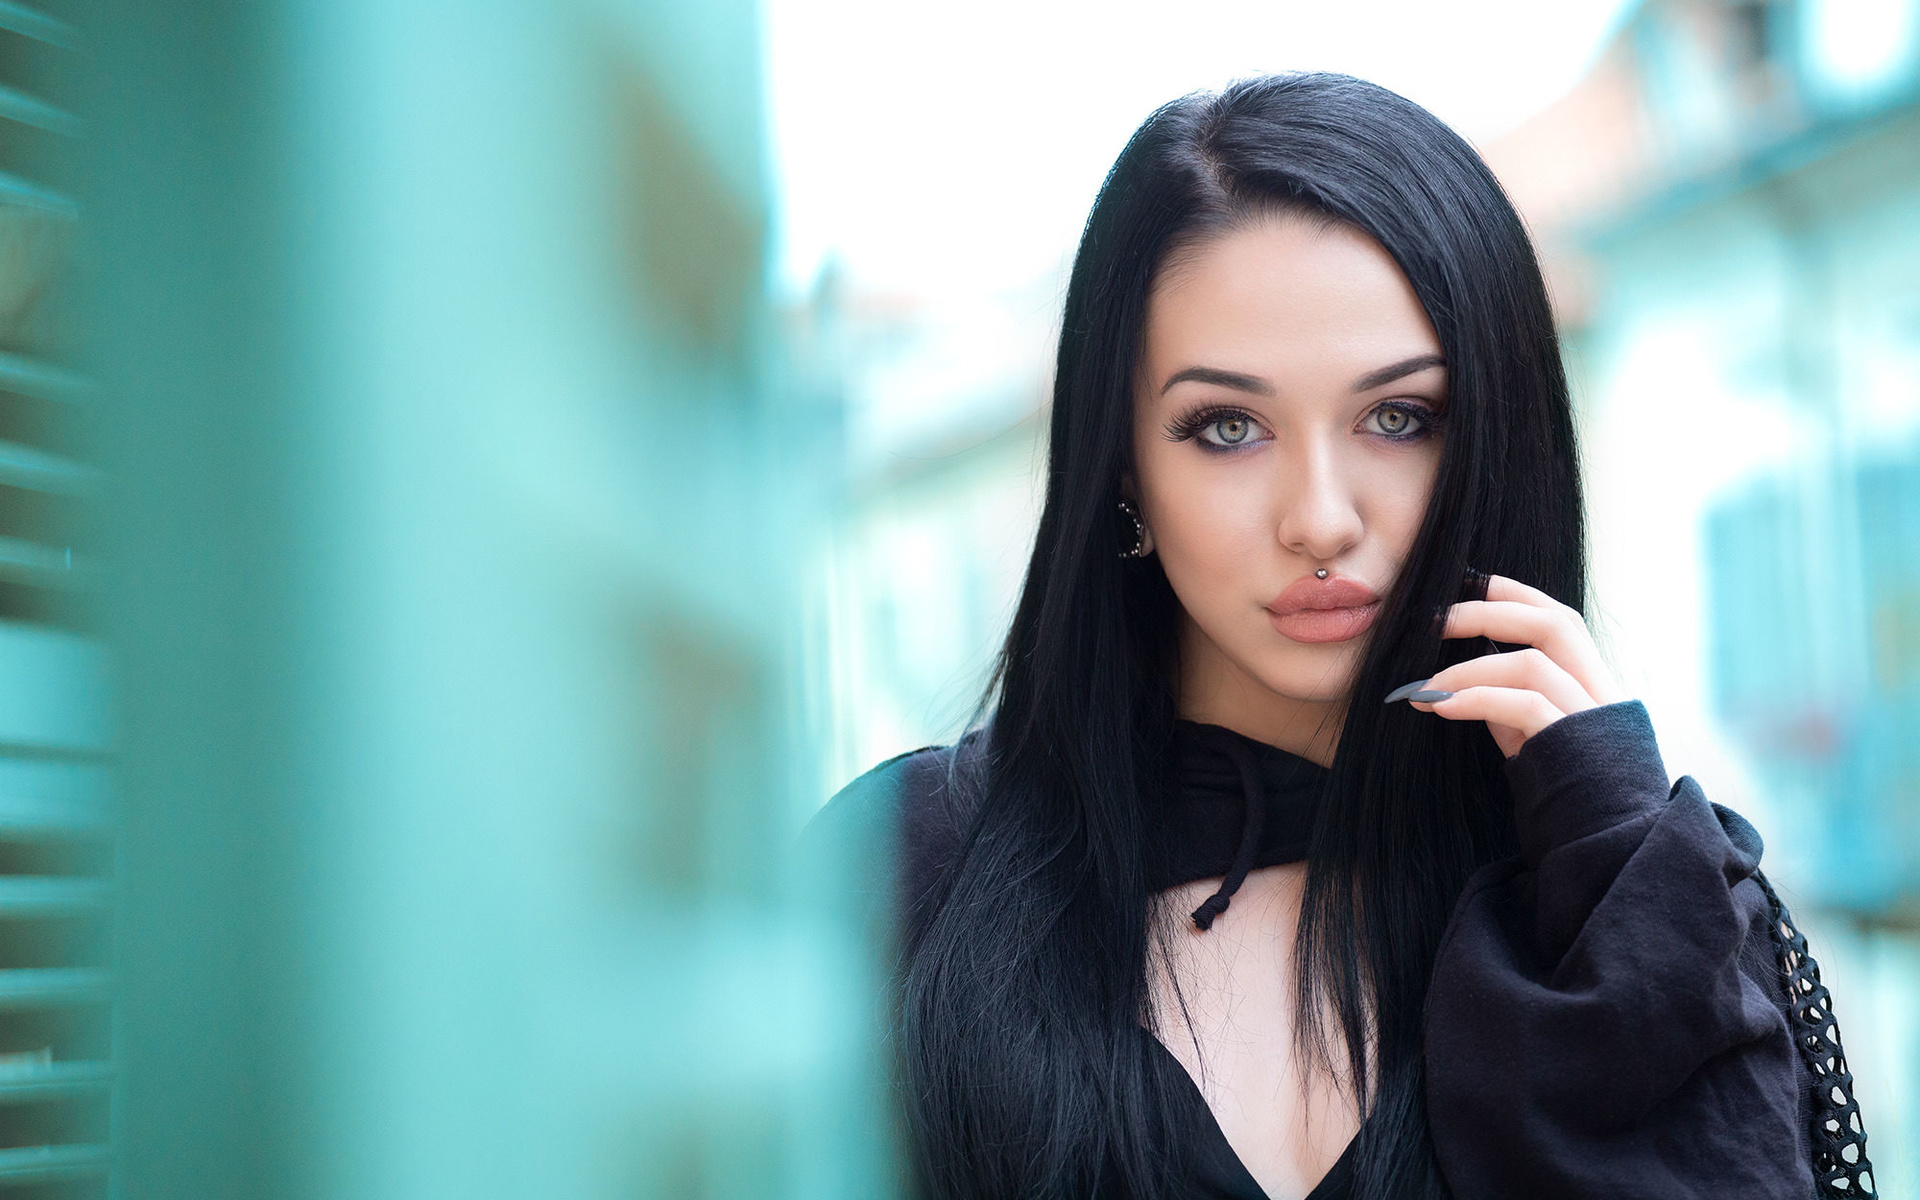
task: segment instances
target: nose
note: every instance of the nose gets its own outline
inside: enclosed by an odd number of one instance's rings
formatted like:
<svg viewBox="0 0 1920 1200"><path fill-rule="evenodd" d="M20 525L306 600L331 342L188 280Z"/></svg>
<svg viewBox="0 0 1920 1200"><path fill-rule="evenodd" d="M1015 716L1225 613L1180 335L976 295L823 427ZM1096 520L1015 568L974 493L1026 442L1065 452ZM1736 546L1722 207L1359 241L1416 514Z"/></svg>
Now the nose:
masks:
<svg viewBox="0 0 1920 1200"><path fill-rule="evenodd" d="M1282 547L1299 556L1323 563L1332 563L1359 543L1364 525L1350 481L1345 478L1333 448L1317 437L1300 445L1296 454L1284 456L1277 466L1283 476L1276 491L1278 502L1275 524L1277 538Z"/></svg>

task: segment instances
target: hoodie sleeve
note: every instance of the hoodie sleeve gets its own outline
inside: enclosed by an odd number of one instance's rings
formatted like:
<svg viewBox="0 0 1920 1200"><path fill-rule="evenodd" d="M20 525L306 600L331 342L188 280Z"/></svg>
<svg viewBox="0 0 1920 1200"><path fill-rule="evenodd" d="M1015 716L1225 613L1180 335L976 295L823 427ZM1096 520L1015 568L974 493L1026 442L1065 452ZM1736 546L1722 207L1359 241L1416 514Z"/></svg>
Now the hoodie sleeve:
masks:
<svg viewBox="0 0 1920 1200"><path fill-rule="evenodd" d="M1571 714L1532 737L1508 764L1521 855L1476 873L1461 896L1437 956L1428 999L1426 1048L1429 1121L1442 1170L1455 1197L1671 1197L1804 1200L1813 1194L1798 1056L1787 1022L1787 999L1771 949L1769 900L1757 878L1760 841L1744 819L1709 803L1690 777L1670 787L1644 707L1631 701Z"/></svg>

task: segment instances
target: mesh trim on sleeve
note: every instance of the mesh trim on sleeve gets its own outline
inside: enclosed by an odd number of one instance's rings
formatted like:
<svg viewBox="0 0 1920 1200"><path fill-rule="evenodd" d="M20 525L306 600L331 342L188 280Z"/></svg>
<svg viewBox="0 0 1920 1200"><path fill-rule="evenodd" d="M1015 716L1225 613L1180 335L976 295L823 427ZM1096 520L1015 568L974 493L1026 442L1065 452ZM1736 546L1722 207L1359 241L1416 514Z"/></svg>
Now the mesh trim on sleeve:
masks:
<svg viewBox="0 0 1920 1200"><path fill-rule="evenodd" d="M1810 1075L1812 1171L1818 1200L1877 1196L1866 1148L1867 1138L1843 1051L1829 991L1822 983L1818 964L1808 951L1807 940L1763 873L1753 874L1768 901L1771 917L1771 932L1782 984L1788 996L1791 1032Z"/></svg>

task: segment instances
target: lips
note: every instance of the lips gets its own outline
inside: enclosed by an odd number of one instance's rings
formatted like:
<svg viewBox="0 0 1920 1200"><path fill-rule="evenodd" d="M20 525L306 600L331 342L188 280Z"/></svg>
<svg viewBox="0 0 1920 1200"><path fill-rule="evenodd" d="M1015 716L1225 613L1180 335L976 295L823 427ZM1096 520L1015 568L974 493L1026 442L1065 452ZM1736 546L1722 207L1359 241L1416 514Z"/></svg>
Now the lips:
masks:
<svg viewBox="0 0 1920 1200"><path fill-rule="evenodd" d="M1337 575L1324 580L1309 576L1296 581L1266 606L1271 621L1277 632L1293 641L1305 643L1324 643L1345 641L1359 636L1371 627L1378 614L1381 602L1377 593L1360 581Z"/></svg>

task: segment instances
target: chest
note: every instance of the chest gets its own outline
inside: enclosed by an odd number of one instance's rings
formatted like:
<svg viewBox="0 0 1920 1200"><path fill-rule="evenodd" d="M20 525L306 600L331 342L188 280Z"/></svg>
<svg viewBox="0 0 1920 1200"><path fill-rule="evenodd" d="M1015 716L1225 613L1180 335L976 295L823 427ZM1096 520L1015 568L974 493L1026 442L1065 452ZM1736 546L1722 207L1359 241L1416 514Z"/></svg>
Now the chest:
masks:
<svg viewBox="0 0 1920 1200"><path fill-rule="evenodd" d="M1253 870L1227 909L1204 933L1185 920L1171 929L1149 972L1157 1034L1199 1088L1230 1146L1273 1200L1304 1196L1338 1159L1359 1126L1358 1113L1342 1081L1296 1049L1293 1000L1295 934L1305 880L1304 863ZM1218 880L1203 880L1173 888L1164 894L1174 914L1189 912L1217 888Z"/></svg>

